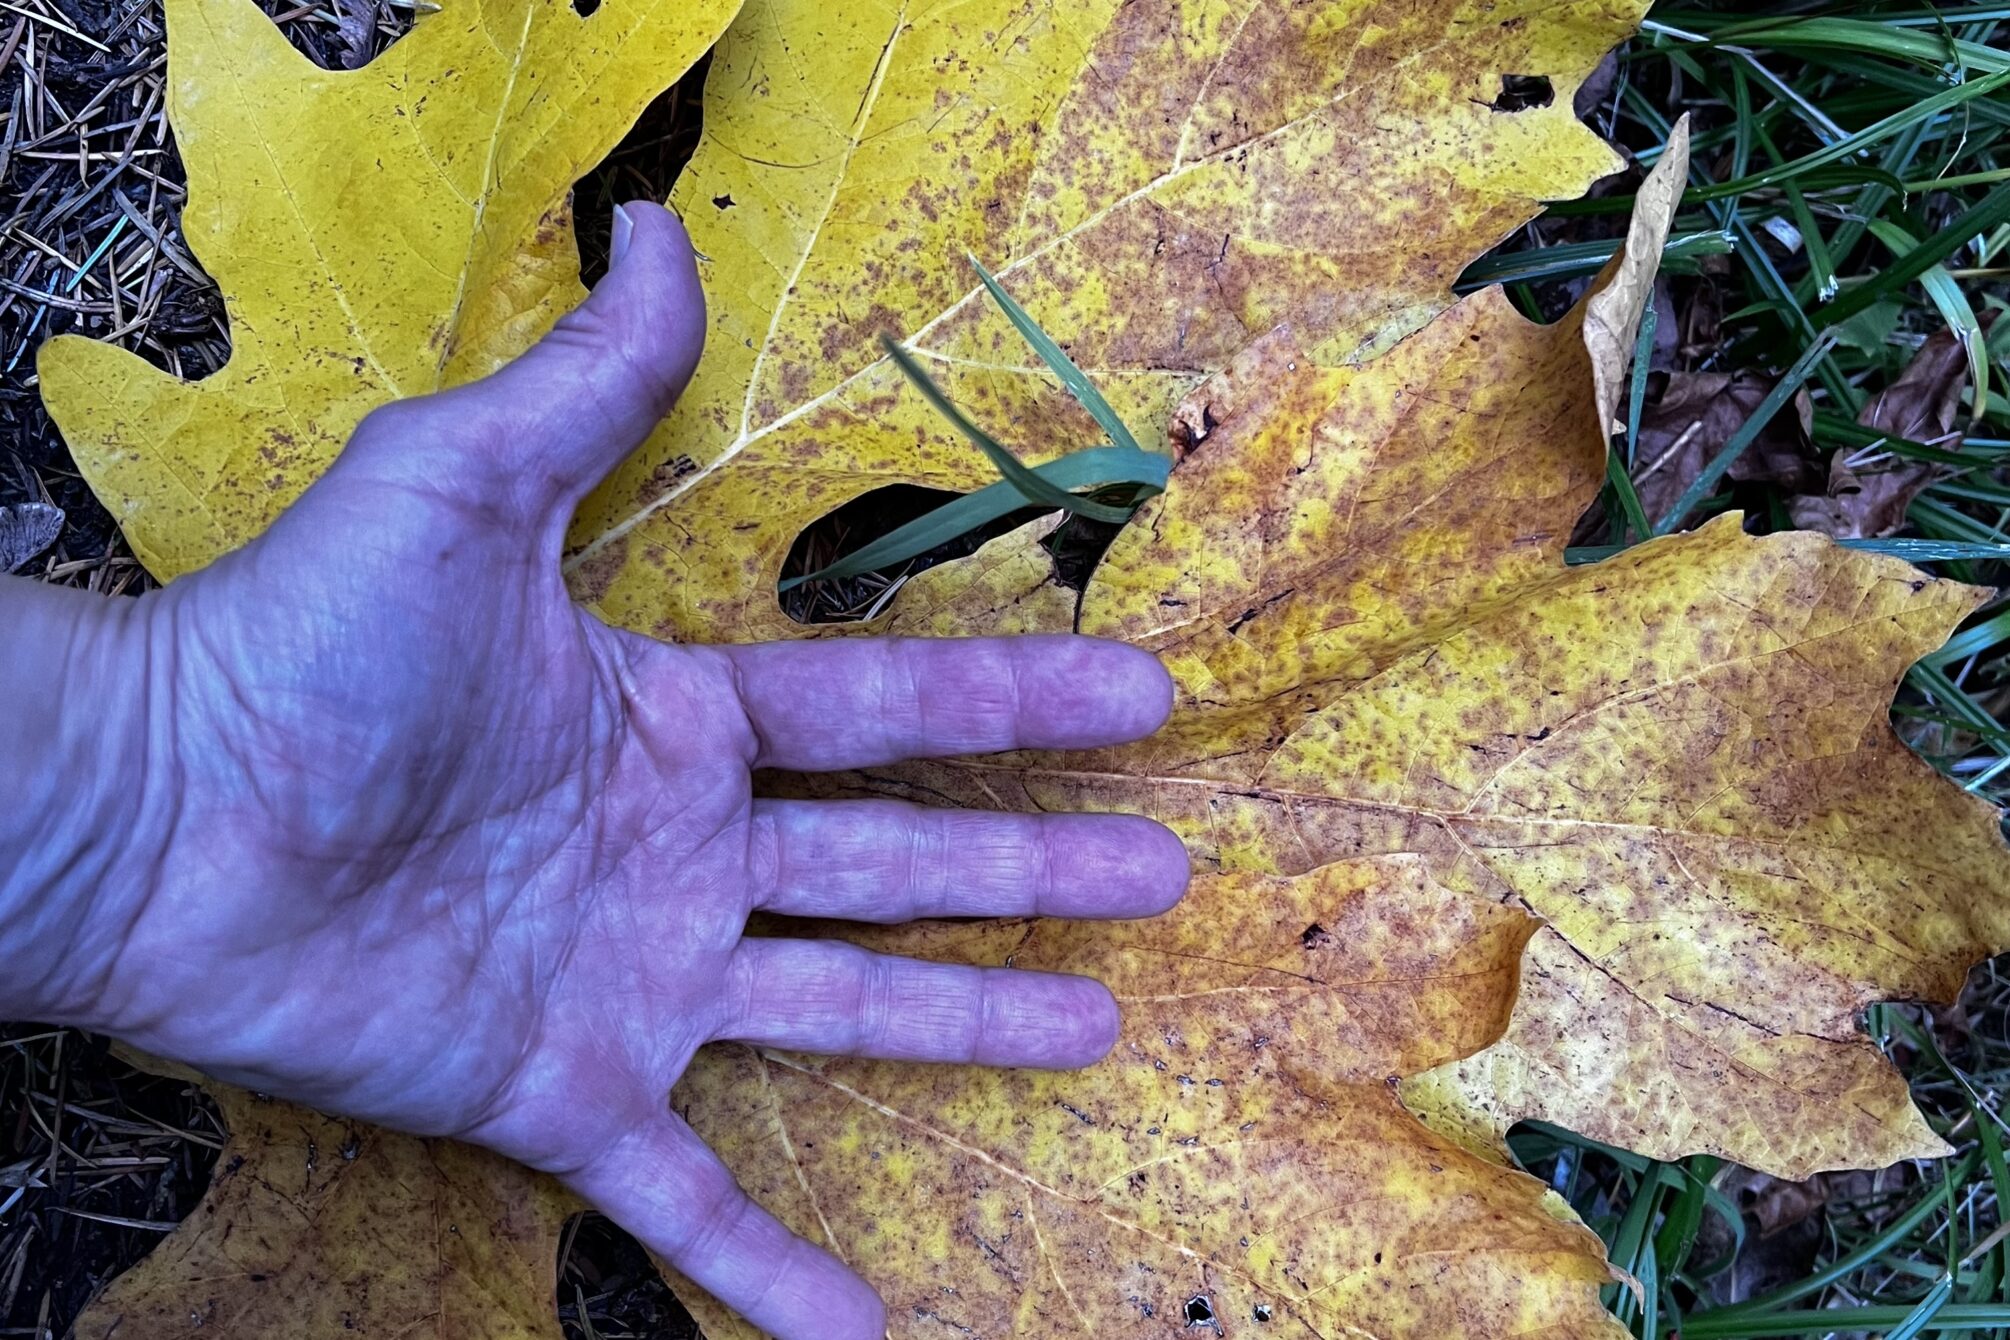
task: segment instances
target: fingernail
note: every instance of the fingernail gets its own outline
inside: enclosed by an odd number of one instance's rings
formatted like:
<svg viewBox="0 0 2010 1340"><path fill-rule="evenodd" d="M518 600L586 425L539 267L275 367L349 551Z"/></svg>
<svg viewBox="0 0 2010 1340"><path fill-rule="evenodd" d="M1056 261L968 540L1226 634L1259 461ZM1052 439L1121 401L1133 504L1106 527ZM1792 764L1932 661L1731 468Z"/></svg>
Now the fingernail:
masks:
<svg viewBox="0 0 2010 1340"><path fill-rule="evenodd" d="M611 266L620 265L631 241L633 226L633 220L623 205L616 205L614 209L611 239Z"/></svg>

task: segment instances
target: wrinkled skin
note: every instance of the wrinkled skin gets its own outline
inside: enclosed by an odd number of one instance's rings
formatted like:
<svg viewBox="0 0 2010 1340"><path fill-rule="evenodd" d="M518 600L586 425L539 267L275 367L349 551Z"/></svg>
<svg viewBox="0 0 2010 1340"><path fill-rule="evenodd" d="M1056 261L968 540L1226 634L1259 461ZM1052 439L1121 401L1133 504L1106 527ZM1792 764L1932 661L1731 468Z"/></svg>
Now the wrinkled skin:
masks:
<svg viewBox="0 0 2010 1340"><path fill-rule="evenodd" d="M1087 979L886 959L837 942L743 937L751 911L887 921L930 915L1144 916L1170 906L1186 883L1185 855L1169 832L1139 817L937 813L888 804L753 800L752 768L848 768L919 755L1109 743L1151 732L1170 707L1167 676L1141 651L1085 639L819 642L744 648L671 647L607 627L568 601L557 559L572 507L662 417L692 370L703 334L702 299L682 227L656 206L629 206L617 221L621 255L595 295L537 348L487 381L373 414L336 465L264 538L199 575L67 632L71 673L140 686L126 758L138 816L69 921L19 911L70 893L60 871L0 886L0 949L60 965L0 1008L83 1022L252 1087L420 1134L464 1137L556 1174L758 1325L789 1340L879 1337L883 1309L866 1283L754 1207L665 1101L696 1047L715 1039L896 1058L1047 1067L1092 1063L1114 1043L1115 1003ZM62 849L65 822L48 821L36 849Z"/></svg>

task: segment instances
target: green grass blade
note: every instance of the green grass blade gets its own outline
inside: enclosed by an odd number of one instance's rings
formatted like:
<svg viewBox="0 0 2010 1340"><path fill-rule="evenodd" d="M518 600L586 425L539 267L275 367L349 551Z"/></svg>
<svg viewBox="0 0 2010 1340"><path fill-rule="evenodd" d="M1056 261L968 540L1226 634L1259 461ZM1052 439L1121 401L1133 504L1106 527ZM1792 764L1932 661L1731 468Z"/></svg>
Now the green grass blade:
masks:
<svg viewBox="0 0 2010 1340"><path fill-rule="evenodd" d="M1683 1321L1680 1340L1746 1340L1759 1337L1827 1336L1839 1333L1877 1333L1904 1324L1917 1309L1903 1306L1844 1307L1731 1318L1717 1312L1688 1314ZM1972 1332L2010 1326L2010 1304L1950 1304L1940 1308L1931 1320L1936 1332Z"/></svg>
<svg viewBox="0 0 2010 1340"><path fill-rule="evenodd" d="M1763 171L1684 191L1681 203L1684 207L1735 197L1796 180L1817 169L1840 162L1911 127L1930 120L1974 99L1985 98L2010 84L2010 67L1993 74L1941 91L1852 134L1795 159ZM1623 212L1633 207L1633 196L1615 196L1594 201L1560 202L1551 211L1559 215ZM1747 150L1739 144L1733 152L1741 155Z"/></svg>
<svg viewBox="0 0 2010 1340"><path fill-rule="evenodd" d="M812 573L782 581L778 589L785 592L809 582L854 577L904 562L1027 506L1027 499L1015 485L1003 480L948 502ZM1102 447L1074 452L1033 469L1046 483L1063 490L1110 484L1130 484L1153 493L1163 488L1171 462L1167 456L1125 448Z"/></svg>
<svg viewBox="0 0 2010 1340"><path fill-rule="evenodd" d="M1853 288L1814 314L1832 326L1881 299L1884 295L1913 281L1979 236L2010 222L2010 183L1996 188L1948 225L1869 282Z"/></svg>
<svg viewBox="0 0 2010 1340"><path fill-rule="evenodd" d="M1711 494L1732 465L1752 443L1780 409L1786 405L1833 346L1834 334L1830 333L1822 336L1801 355L1761 403L1692 482L1656 525L1655 534L1668 534L1699 504Z"/></svg>
<svg viewBox="0 0 2010 1340"><path fill-rule="evenodd" d="M1888 1333L1886 1340L1914 1340L1942 1312L1952 1299L1954 1280L1951 1274L1943 1274L1926 1296L1902 1322Z"/></svg>
<svg viewBox="0 0 2010 1340"><path fill-rule="evenodd" d="M1936 70L1952 62L1969 69L1995 72L2010 69L2010 53L1982 44L1855 19L1826 17L1769 18L1741 21L1734 15L1669 12L1643 27L1646 31L1668 33L1678 29L1690 30L1721 46L1757 47L1788 51L1816 48L1838 49L1909 62Z"/></svg>
<svg viewBox="0 0 2010 1340"><path fill-rule="evenodd" d="M1935 306L1963 346L1967 358L1974 399L1972 413L1978 419L1988 412L1989 365L1985 332L1963 289L1943 265L1934 264L1920 276L1922 285ZM1901 260L1919 247L1918 240L1896 223L1883 219L1874 219L1867 222L1871 233Z"/></svg>
<svg viewBox="0 0 2010 1340"><path fill-rule="evenodd" d="M1644 539L1652 535L1652 529L1630 475L1642 417L1653 343L1658 323L1657 305L1649 301L1642 314L1629 373L1629 392L1624 453L1608 449L1607 476L1616 497L1625 525L1633 536Z"/></svg>
<svg viewBox="0 0 2010 1340"><path fill-rule="evenodd" d="M1463 294L1490 286L1574 278L1595 274L1619 251L1619 239L1568 243L1484 258L1467 267L1455 284L1455 292ZM1662 251L1662 267L1673 272L1693 272L1700 257L1732 254L1737 249L1729 234L1719 228L1671 236Z"/></svg>
<svg viewBox="0 0 2010 1340"><path fill-rule="evenodd" d="M1086 500L1057 487L1018 460L1014 455L963 414L948 398L899 342L888 336L881 337L885 351L930 404L986 455L1005 481L1015 486L1028 502L1065 509L1099 520L1119 523L1127 519L1131 509L1113 507Z"/></svg>
<svg viewBox="0 0 2010 1340"><path fill-rule="evenodd" d="M1996 561L2010 560L2010 544L1899 538L1894 539L1841 540L1843 547L1901 558L1911 562Z"/></svg>
<svg viewBox="0 0 2010 1340"><path fill-rule="evenodd" d="M1760 1317L1807 1297L1817 1294L1878 1258L1907 1237L1941 1208L1939 1187L1923 1188L1918 1200L1879 1233L1839 1259L1801 1279L1757 1298L1687 1317L1684 1328L1685 1340L1707 1333L1694 1329L1699 1326L1734 1327L1739 1320ZM1973 1150L1957 1162L1943 1166L1943 1181L1955 1185L1964 1184L1976 1173L1980 1156ZM1763 1331L1740 1331L1733 1328L1707 1332L1722 1336L1775 1334ZM1894 1309L1894 1322L1901 1319L1904 1309ZM1825 1314L1835 1319L1839 1314L1832 1312ZM1832 1320L1830 1330L1841 1324Z"/></svg>
<svg viewBox="0 0 2010 1340"><path fill-rule="evenodd" d="M1889 435L1818 406L1814 416L1813 436L1819 445L1852 451L1871 450L1887 451L1897 456L1971 470L1990 461L1986 451L1978 451L1976 442L1966 443L1962 452L1957 453L1904 438Z"/></svg>
<svg viewBox="0 0 2010 1340"><path fill-rule="evenodd" d="M1128 428L1086 376L1059 345L1041 329L974 255L967 257L978 273L985 288L1028 344L1117 446L1139 449Z"/></svg>
<svg viewBox="0 0 2010 1340"><path fill-rule="evenodd" d="M1956 634L1943 647L1924 658L1925 662L1937 668L1944 668L1949 664L1986 653L1999 642L2010 641L2010 607L2006 607L1981 623ZM2006 1204L2010 1206L2010 1187L2006 1187ZM2010 560L2010 552L2001 556Z"/></svg>

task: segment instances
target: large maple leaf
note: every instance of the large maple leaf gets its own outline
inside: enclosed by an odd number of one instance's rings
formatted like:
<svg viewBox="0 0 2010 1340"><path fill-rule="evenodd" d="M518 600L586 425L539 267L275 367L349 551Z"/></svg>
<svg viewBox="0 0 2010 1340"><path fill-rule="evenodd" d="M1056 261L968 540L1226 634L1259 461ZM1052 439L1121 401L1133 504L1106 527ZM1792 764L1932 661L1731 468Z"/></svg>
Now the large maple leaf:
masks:
<svg viewBox="0 0 2010 1340"><path fill-rule="evenodd" d="M1356 1039L1390 981L1375 968L1343 985L1325 973L1319 950L1363 935L1281 889L1335 873L1394 882L1388 862L1418 863L1445 906L1524 906L1543 918L1504 1037L1423 1074L1375 1050L1413 1108L1483 1155L1515 1118L1538 1115L1662 1157L1708 1149L1788 1173L1940 1153L1897 1074L1855 1027L1859 1008L1883 996L1946 998L2010 927L2010 864L1993 811L1940 780L1896 740L1884 715L1897 677L1973 606L1981 593L1807 534L1750 538L1731 516L1587 568L1563 564L1566 535L1601 483L1616 381L1680 171L1679 137L1621 263L1585 305L1556 327L1531 326L1496 292L1471 297L1366 366L1321 368L1283 330L1252 344L1174 415L1181 458L1166 489L1119 536L1078 599L1061 587L1034 525L916 581L901 627L927 632L1073 627L1154 648L1182 685L1174 720L1151 742L1075 756L991 756L776 783L801 794L868 794L985 809L1139 809L1175 826L1207 867L1190 912L1137 934L1080 933L1051 960L1037 929L874 931L875 949L1065 966L1111 979L1128 1007L1124 1045L1099 1071L997 1087L860 1063L717 1056L694 1068L678 1092L735 1164L797 1227L839 1248L893 1234L901 1248L874 1256L896 1311L1040 1321L1143 1336L1130 1312L1167 1298L1136 1285L1184 1265L1203 1296L1288 1314L1307 1333L1498 1334L1502 1322L1374 1309L1421 1293L1385 1240L1413 1233L1402 1198L1301 1151L1290 1175L1248 1162L1237 1137L1277 1126L1237 1105L1281 1089L1321 1100L1291 1122L1315 1144L1377 1109ZM1223 1080L1226 1117L1171 1157L1209 1171L1124 1195L1069 1168L1156 1167L1134 1134L1202 1069ZM916 1251L898 1203L949 1206L954 1243L990 1245L976 1280L938 1237ZM1022 1240L1049 1203L1105 1220L1054 1249ZM1108 1281L1128 1250L1148 1270L1128 1293ZM1363 1203L1396 1216L1368 1228L1348 1208ZM1378 944L1363 962L1401 968L1403 957ZM1382 1127L1397 1163L1413 1148ZM1246 1193L1225 1205L1195 1184Z"/></svg>
<svg viewBox="0 0 2010 1340"><path fill-rule="evenodd" d="M843 788L987 809L1136 809L1170 824L1208 867L1289 874L1372 853L1419 853L1448 888L1526 906L1543 918L1512 1025L1498 1046L1405 1085L1418 1112L1484 1149L1516 1119L1536 1116L1659 1158L1708 1151L1786 1176L1943 1153L1894 1070L1856 1026L1860 1009L1879 998L1951 1000L1973 962L2010 942L2010 863L1994 808L1944 782L1899 743L1885 716L1897 679L1987 594L1805 533L1751 538L1732 515L1584 568L1564 566L1566 536L1601 484L1611 393L1594 394L1584 340L1615 344L1598 296L1557 328L1533 329L1489 290L1363 367L1319 368L1284 331L1257 342L1182 407L1176 420L1189 448L1166 489L1119 535L1078 600L1061 586L1033 527L987 546L960 572L923 574L896 626L922 632L1067 629L1126 639L1162 654L1182 687L1173 721L1150 742L1078 757L999 758L926 764L845 780Z"/></svg>

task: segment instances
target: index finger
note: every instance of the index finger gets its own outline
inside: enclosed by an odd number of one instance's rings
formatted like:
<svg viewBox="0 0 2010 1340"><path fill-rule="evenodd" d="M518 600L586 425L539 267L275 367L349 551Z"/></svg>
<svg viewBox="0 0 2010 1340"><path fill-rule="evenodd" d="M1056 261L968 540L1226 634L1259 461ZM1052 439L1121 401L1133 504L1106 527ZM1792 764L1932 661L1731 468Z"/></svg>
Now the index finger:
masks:
<svg viewBox="0 0 2010 1340"><path fill-rule="evenodd" d="M764 644L714 648L731 661L743 706L759 741L754 766L813 771L872 766L906 759L1010 750L1086 748L1128 742L1154 732L1171 713L1171 678L1152 654L1116 641L1072 635L953 639L888 638Z"/></svg>

